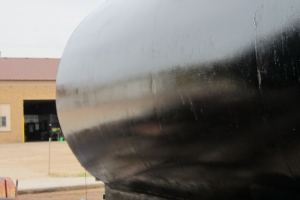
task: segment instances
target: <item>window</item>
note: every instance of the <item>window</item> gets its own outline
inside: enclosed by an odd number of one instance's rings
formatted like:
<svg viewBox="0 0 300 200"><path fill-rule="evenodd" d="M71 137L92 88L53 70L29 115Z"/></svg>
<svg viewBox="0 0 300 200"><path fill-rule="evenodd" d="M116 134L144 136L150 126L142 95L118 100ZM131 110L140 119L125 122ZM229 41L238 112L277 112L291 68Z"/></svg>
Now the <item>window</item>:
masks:
<svg viewBox="0 0 300 200"><path fill-rule="evenodd" d="M6 117L2 116L0 116L0 127L6 127L7 126L6 123Z"/></svg>
<svg viewBox="0 0 300 200"><path fill-rule="evenodd" d="M0 133L3 132L10 132L11 130L11 113L10 104L0 104Z"/></svg>

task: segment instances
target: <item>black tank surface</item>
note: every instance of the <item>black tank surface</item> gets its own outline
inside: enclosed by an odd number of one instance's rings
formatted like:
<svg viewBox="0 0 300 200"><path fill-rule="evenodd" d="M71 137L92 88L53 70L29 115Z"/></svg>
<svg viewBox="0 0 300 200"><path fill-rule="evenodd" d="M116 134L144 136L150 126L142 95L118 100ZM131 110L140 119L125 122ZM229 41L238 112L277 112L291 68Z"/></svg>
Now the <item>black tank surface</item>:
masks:
<svg viewBox="0 0 300 200"><path fill-rule="evenodd" d="M74 32L66 47L61 60L57 77L57 106L60 123L68 144L86 170L106 183L106 200L145 199L244 199L300 199L300 0L258 0L254 1L228 0L109 0L87 16Z"/></svg>

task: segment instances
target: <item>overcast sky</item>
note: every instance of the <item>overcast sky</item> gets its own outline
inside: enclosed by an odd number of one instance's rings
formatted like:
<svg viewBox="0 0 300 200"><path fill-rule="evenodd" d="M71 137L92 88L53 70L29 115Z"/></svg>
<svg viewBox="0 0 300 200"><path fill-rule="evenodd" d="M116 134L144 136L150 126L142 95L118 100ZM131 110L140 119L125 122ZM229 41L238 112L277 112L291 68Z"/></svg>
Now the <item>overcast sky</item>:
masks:
<svg viewBox="0 0 300 200"><path fill-rule="evenodd" d="M92 11L107 0L0 0L0 45L1 57L25 57L56 58L61 58L65 46L72 33L79 23Z"/></svg>

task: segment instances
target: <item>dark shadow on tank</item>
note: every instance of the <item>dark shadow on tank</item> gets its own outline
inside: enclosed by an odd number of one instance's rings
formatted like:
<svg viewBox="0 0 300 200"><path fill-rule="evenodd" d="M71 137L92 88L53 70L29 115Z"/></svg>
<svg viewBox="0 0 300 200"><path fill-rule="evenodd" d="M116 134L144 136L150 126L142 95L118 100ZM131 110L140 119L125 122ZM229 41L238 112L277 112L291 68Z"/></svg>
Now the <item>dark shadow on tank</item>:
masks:
<svg viewBox="0 0 300 200"><path fill-rule="evenodd" d="M275 174L262 174L261 176L257 176L253 182L253 184L250 188L251 197L255 200L282 200L286 199L291 200L296 200L300 199L299 184L299 183L292 178L282 174L278 174L274 173ZM299 176L295 178L299 180Z"/></svg>

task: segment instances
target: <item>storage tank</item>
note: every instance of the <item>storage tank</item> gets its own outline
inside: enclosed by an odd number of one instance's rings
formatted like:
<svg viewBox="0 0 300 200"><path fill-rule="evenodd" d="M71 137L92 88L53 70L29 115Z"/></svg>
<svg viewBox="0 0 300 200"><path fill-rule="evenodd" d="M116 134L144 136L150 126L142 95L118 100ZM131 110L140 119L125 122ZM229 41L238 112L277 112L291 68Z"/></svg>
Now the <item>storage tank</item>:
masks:
<svg viewBox="0 0 300 200"><path fill-rule="evenodd" d="M300 0L253 1L228 0L224 1L212 0L109 0L96 9L81 22L69 40L62 56L57 77L57 108L62 130L71 149L88 172L106 183L106 199L236 199L300 199L300 122Z"/></svg>

